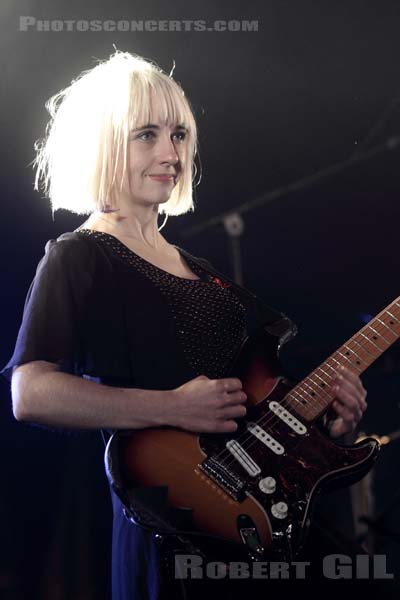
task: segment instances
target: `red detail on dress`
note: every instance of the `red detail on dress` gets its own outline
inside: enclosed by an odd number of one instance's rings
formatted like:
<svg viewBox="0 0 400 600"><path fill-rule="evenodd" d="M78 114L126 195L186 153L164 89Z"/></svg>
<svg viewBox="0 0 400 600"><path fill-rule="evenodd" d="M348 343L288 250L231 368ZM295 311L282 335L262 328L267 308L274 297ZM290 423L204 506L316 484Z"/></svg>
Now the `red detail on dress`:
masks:
<svg viewBox="0 0 400 600"><path fill-rule="evenodd" d="M232 285L229 283L221 281L218 277L214 277L212 278L214 282L215 283L221 287L225 289L230 287Z"/></svg>

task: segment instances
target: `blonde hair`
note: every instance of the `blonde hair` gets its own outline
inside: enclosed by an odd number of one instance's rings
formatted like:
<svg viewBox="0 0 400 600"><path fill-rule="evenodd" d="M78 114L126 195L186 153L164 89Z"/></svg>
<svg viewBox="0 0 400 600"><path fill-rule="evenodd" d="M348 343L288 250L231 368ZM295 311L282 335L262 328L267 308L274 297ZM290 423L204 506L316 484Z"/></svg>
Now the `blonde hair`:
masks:
<svg viewBox="0 0 400 600"><path fill-rule="evenodd" d="M118 193L126 176L128 143L130 131L151 121L151 98L155 99L160 118L164 122L183 125L187 130L181 175L167 202L159 205L159 211L169 215L178 215L193 209L192 185L196 170L194 163L197 147L197 131L192 109L180 85L153 63L127 52L116 51L108 60L83 73L66 88L50 98L45 104L51 118L46 128L45 138L35 142L36 157L33 164L36 169L34 189L42 189L51 202L52 210L64 209L79 214L89 214L96 210L104 210L118 207ZM117 171L122 159L122 175Z"/></svg>

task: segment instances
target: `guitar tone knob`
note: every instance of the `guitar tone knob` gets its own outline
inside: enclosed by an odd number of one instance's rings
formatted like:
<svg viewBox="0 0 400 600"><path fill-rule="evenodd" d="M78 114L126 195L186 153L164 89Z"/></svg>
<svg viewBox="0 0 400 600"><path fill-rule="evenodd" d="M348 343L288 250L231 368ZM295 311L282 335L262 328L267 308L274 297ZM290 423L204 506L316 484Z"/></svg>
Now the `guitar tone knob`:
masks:
<svg viewBox="0 0 400 600"><path fill-rule="evenodd" d="M271 510L271 512L274 517L278 519L284 519L287 517L288 511L288 507L286 503L282 501L272 505Z"/></svg>
<svg viewBox="0 0 400 600"><path fill-rule="evenodd" d="M264 478L259 481L259 487L262 492L267 494L271 494L275 492L276 488L276 480L272 477L269 476Z"/></svg>

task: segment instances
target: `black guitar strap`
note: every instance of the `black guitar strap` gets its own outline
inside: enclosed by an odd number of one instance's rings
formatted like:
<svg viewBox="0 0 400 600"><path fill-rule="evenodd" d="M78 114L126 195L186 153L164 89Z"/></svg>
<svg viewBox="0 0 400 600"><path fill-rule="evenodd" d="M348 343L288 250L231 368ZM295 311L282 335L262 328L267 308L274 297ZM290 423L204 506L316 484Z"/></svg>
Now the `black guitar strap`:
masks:
<svg viewBox="0 0 400 600"><path fill-rule="evenodd" d="M233 289L248 308L257 310L257 326L265 328L270 335L279 338L281 345L294 337L297 332L297 326L285 314L271 307L263 300L245 287L238 284L224 274L220 272L211 265L208 260L196 257L192 255L184 249L177 247L179 251L184 257L193 262L209 273L213 277L217 278L222 282L226 282Z"/></svg>

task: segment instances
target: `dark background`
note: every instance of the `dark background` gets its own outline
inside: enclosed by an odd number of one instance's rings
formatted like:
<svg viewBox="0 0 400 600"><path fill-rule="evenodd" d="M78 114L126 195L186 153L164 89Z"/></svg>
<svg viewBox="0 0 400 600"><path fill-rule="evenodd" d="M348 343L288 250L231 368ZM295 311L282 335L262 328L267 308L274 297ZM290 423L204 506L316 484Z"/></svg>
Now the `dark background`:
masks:
<svg viewBox="0 0 400 600"><path fill-rule="evenodd" d="M189 229L268 192L377 147L379 151L331 175L244 214L245 229L241 244L245 284L291 316L299 325L299 335L282 353L283 361L296 377L304 375L399 294L399 193L400 79L400 7L398 1L328 1L206 2L92 2L36 2L3 0L0 9L2 166L1 241L1 365L9 359L18 329L25 295L47 240L77 227L83 220L61 211L53 219L47 202L33 191L33 142L43 135L48 116L43 106L46 100L84 70L94 66L93 58L107 59L114 47L153 59L168 72L176 60L175 78L180 81L194 106L198 122L203 178L196 191L196 213L170 219L164 232L168 239L211 261L227 273L232 273L229 239L221 223L192 236ZM12 419L8 386L1 382L0 425L1 486L0 497L0 593L5 599L109 599L110 505L102 464L102 443L98 434L68 434L20 424ZM259 32L159 32L135 33L18 31L21 14L43 19L191 19L258 20ZM395 344L362 378L369 391L369 407L361 425L365 432L383 434L399 430L400 348ZM389 533L377 539L375 550L388 556L389 567L400 578L399 545L391 538L400 528L398 465L400 456L399 441L384 447L374 474L373 493L376 515L391 507L382 522ZM349 524L350 506L348 495L339 494L335 500L329 520L352 540Z"/></svg>

